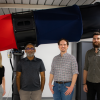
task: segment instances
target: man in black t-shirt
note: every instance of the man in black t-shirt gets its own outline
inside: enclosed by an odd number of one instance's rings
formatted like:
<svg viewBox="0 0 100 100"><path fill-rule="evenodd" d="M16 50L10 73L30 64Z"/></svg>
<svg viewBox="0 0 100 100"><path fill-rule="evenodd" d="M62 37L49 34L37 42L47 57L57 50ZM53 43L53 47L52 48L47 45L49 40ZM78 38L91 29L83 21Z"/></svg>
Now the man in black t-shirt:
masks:
<svg viewBox="0 0 100 100"><path fill-rule="evenodd" d="M35 57L34 54L36 51L35 47L30 43L25 47L25 50L27 57L22 59L18 64L17 70L17 74L16 79L17 87L20 97L21 100L30 100L30 97L33 100L41 100L41 95L44 88L45 80L45 68L42 60L38 58ZM41 82L40 84L40 80L39 73L41 77Z"/></svg>

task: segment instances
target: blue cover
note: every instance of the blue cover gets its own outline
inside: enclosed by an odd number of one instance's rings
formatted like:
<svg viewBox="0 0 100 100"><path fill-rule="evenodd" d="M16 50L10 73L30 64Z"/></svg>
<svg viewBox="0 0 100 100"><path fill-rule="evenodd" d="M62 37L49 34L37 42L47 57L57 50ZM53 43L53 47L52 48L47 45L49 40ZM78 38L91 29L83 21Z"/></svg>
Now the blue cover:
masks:
<svg viewBox="0 0 100 100"><path fill-rule="evenodd" d="M81 14L80 10L78 6L74 5L75 6L66 7L51 9L43 10L33 11L35 20L37 35L37 37L38 45L42 44L51 43L57 43L59 39L64 38L68 40L69 40L69 42L79 41L83 32L82 21Z"/></svg>

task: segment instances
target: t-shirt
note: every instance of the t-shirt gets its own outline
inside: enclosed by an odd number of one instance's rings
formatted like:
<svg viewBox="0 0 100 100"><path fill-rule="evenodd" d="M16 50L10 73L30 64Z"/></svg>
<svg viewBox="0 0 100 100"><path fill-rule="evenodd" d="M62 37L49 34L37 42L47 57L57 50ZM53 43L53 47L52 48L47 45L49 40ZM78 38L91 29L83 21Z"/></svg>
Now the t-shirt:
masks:
<svg viewBox="0 0 100 100"><path fill-rule="evenodd" d="M39 73L45 71L45 68L42 60L38 58L34 57L34 59L33 60L29 60L26 56L26 58L24 58L18 63L17 70L19 72L21 72L21 89L27 91L35 91L41 89L40 82L40 80Z"/></svg>
<svg viewBox="0 0 100 100"><path fill-rule="evenodd" d="M1 69L0 67L0 84L2 84L2 77L4 77L4 70L5 72L4 65Z"/></svg>

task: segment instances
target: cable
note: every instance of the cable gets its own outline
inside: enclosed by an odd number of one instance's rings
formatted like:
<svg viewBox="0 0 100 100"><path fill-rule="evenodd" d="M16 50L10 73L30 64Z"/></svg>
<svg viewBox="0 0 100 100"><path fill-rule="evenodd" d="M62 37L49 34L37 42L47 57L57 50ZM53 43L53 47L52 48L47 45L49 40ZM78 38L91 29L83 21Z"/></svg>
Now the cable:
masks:
<svg viewBox="0 0 100 100"><path fill-rule="evenodd" d="M13 72L14 70L11 59L10 57L10 62Z"/></svg>

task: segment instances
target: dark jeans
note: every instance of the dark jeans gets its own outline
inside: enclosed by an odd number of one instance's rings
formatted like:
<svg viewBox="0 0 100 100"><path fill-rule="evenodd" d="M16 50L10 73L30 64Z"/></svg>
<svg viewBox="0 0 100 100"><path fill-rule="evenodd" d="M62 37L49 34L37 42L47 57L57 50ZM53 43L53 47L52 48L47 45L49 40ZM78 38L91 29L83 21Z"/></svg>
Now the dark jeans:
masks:
<svg viewBox="0 0 100 100"><path fill-rule="evenodd" d="M95 98L96 92L97 94L97 100L100 100L100 83L92 83L88 81L87 82L88 91L87 94L87 100L96 100Z"/></svg>
<svg viewBox="0 0 100 100"><path fill-rule="evenodd" d="M72 92L70 95L66 95L64 94L67 90L66 86L68 86L68 88L71 84L71 82L60 84L59 84L55 82L54 83L54 87L53 88L54 92L53 96L54 100L72 100L72 98L74 90Z"/></svg>

